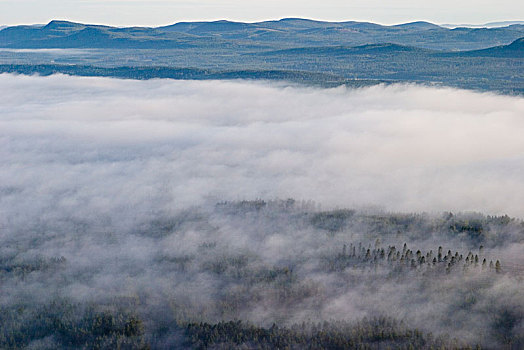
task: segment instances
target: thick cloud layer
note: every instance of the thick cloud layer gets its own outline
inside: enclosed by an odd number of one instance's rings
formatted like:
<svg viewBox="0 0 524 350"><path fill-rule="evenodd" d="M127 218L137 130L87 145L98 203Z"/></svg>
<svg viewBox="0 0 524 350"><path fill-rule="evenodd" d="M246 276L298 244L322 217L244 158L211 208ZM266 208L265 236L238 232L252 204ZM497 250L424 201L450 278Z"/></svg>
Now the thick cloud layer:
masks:
<svg viewBox="0 0 524 350"><path fill-rule="evenodd" d="M119 219L132 225L132 218L156 210L169 210L216 200L289 197L316 201L326 207L380 206L390 210L413 211L478 211L524 217L524 187L524 99L443 88L412 86L379 86L358 90L340 88L327 90L269 85L265 83L212 81L204 82L162 80L138 81L60 76L40 77L1 75L0 124L2 171L0 175L2 219L4 223L60 215L86 217L119 212Z"/></svg>
<svg viewBox="0 0 524 350"><path fill-rule="evenodd" d="M512 338L519 347L524 321L522 281L523 222L505 217L487 217L480 214L412 215L380 213L375 207L410 211L473 210L524 217L524 98L416 86L378 86L360 90L303 88L247 82L137 81L59 76L39 77L0 75L0 252L0 314L6 315L6 327L0 327L0 341L20 329L38 339L48 333L28 333L24 322L39 328L39 307L61 300L112 307L130 305L146 323L146 338L156 348L171 348L181 342L173 337L178 321L240 319L267 325L326 320L352 320L385 315L437 334L447 334L473 344L478 342L496 347ZM415 262L418 249L436 254L439 246L465 256L456 264ZM402 247L405 241L414 252L398 259L365 257L367 248ZM360 207L360 211L319 212L310 199L325 207ZM291 197L305 201L231 202L214 206L216 202ZM59 348L60 341L50 329L49 348ZM498 274L487 264L498 259L503 265ZM360 249L351 258L352 244Z"/></svg>

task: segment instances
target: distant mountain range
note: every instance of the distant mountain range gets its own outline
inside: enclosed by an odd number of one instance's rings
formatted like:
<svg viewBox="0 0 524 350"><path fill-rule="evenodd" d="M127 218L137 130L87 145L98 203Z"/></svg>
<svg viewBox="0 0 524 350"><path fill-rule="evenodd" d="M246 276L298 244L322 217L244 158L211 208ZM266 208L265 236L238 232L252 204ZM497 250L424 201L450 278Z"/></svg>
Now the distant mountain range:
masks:
<svg viewBox="0 0 524 350"><path fill-rule="evenodd" d="M478 50L456 51L440 51L427 49L411 46L401 45L390 43L370 44L352 47L340 46L314 47L310 47L287 49L266 52L261 54L263 56L277 56L292 55L296 56L307 55L313 55L318 56L322 55L339 56L361 55L365 54L370 55L394 55L410 53L410 54L425 55L439 57L449 56L462 57L503 57L524 58L524 38L520 38L507 45L502 45Z"/></svg>
<svg viewBox="0 0 524 350"><path fill-rule="evenodd" d="M510 44L493 47L485 49L461 52L460 55L464 56L493 57L505 57L524 58L524 38L519 38ZM459 53L452 53L456 55L459 55Z"/></svg>
<svg viewBox="0 0 524 350"><path fill-rule="evenodd" d="M514 24L500 28L460 28L450 29L423 21L387 26L366 22L327 22L296 18L288 18L280 20L251 23L233 22L224 20L211 22L182 22L167 26L154 28L144 27L132 27L122 28L98 25L92 25L55 20L44 26L17 26L5 28L0 31L0 47L7 48L110 48L133 49L171 49L189 47L198 47L207 48L216 46L236 48L280 49L298 47L332 46L336 45L349 46L389 43L439 50L472 50L507 44L524 36L524 24Z"/></svg>
<svg viewBox="0 0 524 350"><path fill-rule="evenodd" d="M524 21L501 21L497 22L491 22L483 24L441 24L440 26L447 28L467 27L470 28L491 28L504 27L517 24L520 25L524 25Z"/></svg>
<svg viewBox="0 0 524 350"><path fill-rule="evenodd" d="M447 28L423 21L387 26L365 22L326 22L295 18L252 23L224 21L204 22L184 22L162 27L128 27L124 28L59 21L54 21L42 26L17 26L0 29L0 72L47 75L57 73L87 76L106 76L135 79L165 78L182 79L253 79L282 80L306 84L364 86L377 83L404 82L427 83L524 95L524 25L514 24L497 28Z"/></svg>

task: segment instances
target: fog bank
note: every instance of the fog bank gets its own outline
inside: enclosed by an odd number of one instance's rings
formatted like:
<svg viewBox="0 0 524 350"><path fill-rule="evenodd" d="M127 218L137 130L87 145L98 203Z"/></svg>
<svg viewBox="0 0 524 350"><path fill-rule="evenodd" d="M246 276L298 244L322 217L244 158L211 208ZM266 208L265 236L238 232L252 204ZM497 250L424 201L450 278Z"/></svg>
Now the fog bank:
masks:
<svg viewBox="0 0 524 350"><path fill-rule="evenodd" d="M524 217L524 138L524 99L450 89L400 85L352 90L344 88L320 89L254 82L146 80L142 81L59 76L39 77L0 75L0 160L0 347L59 348L64 346L115 348L119 341L150 345L154 349L192 347L182 326L186 322L214 322L237 319L269 327L273 322L284 326L307 321L351 321L384 316L445 338L436 344L459 342L496 348L509 344L517 348L524 343L524 297L522 283L524 222L500 214ZM120 321L119 327L100 329L100 318ZM439 213L402 214L387 211L434 211ZM324 209L353 207L359 210L320 211ZM456 211L481 211L488 215Z"/></svg>
<svg viewBox="0 0 524 350"><path fill-rule="evenodd" d="M1 75L0 152L3 162L0 176L2 222L57 215L88 216L117 212L122 216L196 205L207 201L289 197L317 201L325 208L375 206L397 211L475 211L524 217L524 184L521 176L524 170L524 99L451 89L414 86L378 86L359 90L302 88L249 82L151 80L139 81L61 76L41 77Z"/></svg>

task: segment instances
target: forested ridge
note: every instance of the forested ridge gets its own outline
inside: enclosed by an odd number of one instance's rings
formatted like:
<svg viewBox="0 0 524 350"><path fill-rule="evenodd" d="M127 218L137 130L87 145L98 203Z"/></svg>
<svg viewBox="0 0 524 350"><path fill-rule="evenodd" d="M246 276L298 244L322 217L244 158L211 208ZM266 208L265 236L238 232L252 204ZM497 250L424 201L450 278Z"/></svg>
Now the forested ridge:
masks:
<svg viewBox="0 0 524 350"><path fill-rule="evenodd" d="M426 22L417 22L394 26L384 26L372 23L350 21L344 22L323 22L296 18L256 23L241 23L225 21L176 23L170 26L151 28L140 27L120 28L55 20L43 26L14 26L0 30L0 73L40 74L45 75L57 73L85 76L103 76L133 79L167 78L178 79L261 79L285 81L307 85L334 86L344 85L360 87L383 82L435 84L460 88L523 95L522 69L524 26L517 24L499 28L458 28L450 29Z"/></svg>

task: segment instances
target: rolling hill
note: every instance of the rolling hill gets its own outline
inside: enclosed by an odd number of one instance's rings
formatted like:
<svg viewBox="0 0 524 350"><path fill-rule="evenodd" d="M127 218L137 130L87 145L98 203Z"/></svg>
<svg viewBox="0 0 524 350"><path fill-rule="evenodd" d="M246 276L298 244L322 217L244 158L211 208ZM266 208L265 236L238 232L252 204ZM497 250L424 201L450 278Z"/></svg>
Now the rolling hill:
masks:
<svg viewBox="0 0 524 350"><path fill-rule="evenodd" d="M259 79L280 80L325 86L347 85L360 86L382 82L405 82L426 83L514 94L524 94L523 44L524 26L516 24L497 28L463 28L447 29L431 23L420 21L391 26L356 21L328 22L297 18L289 18L280 20L251 23L226 21L200 22L182 22L162 27L132 27L120 28L55 20L43 26L14 26L0 31L0 72L46 75L56 73L90 76L107 76L136 79L164 78L185 79Z"/></svg>
<svg viewBox="0 0 524 350"><path fill-rule="evenodd" d="M77 23L55 20L42 27L28 26L18 26L5 28L0 31L0 47L7 48L106 48L110 47L134 49L153 49L178 48L188 46L206 47L214 45L281 49L296 47L327 46L339 45L352 46L371 44L391 43L440 50L466 50L481 49L506 44L524 36L524 25L513 25L501 28L461 28L449 29L430 23L421 21L391 26L385 26L373 23L349 21L345 22L327 22L290 18L276 21L269 21L254 23L233 22L224 20L209 22L183 22L158 28L140 27L121 28Z"/></svg>

